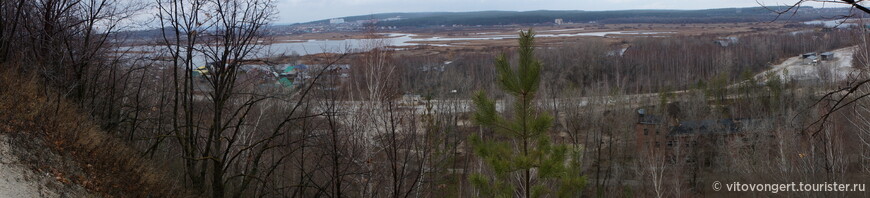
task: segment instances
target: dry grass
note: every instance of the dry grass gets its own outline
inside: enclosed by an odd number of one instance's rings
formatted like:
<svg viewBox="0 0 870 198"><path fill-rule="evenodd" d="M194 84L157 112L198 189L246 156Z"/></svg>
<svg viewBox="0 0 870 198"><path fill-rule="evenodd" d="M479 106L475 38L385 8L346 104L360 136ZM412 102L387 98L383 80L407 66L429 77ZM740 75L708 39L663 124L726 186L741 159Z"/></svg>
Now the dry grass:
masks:
<svg viewBox="0 0 870 198"><path fill-rule="evenodd" d="M0 132L27 136L33 138L18 138L26 140L30 139L62 156L78 167L78 171L72 171L68 168L63 168L32 166L37 171L48 171L62 182L80 185L96 194L109 197L189 197L188 193L173 182L146 159L141 158L138 153L124 143L101 130L85 113L81 113L77 106L59 96L56 91L45 88L34 75L21 74L13 67L0 65ZM54 160L38 158L45 156L30 156L36 158L28 161L46 162Z"/></svg>

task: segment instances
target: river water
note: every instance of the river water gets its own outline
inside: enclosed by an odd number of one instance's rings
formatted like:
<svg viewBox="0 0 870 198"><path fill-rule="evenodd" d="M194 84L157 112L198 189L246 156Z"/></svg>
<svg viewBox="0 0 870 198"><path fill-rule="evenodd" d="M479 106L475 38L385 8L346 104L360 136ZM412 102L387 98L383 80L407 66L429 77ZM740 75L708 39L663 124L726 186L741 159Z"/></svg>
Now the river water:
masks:
<svg viewBox="0 0 870 198"><path fill-rule="evenodd" d="M282 55L305 55L323 53L340 53L368 51L374 46L390 46L399 47L423 45L436 46L451 46L447 44L428 44L425 42L444 41L463 41L486 40L517 39L518 35L513 34L479 33L475 35L462 37L421 37L415 34L401 33L385 33L386 39L354 39L332 40L292 40L264 45L258 45L257 53L253 54L252 58L272 57ZM548 30L540 31L535 36L540 38L555 37L569 37L584 36L603 37L611 35L622 36L663 36L660 34L670 34L675 32L632 31L618 31L596 32L572 33L562 33L566 31L574 31L580 29L565 29L563 30ZM165 51L164 46L129 46L120 48L119 51L123 51L128 50L142 52L152 52L150 53ZM199 57L194 61L198 63L203 62L204 57Z"/></svg>

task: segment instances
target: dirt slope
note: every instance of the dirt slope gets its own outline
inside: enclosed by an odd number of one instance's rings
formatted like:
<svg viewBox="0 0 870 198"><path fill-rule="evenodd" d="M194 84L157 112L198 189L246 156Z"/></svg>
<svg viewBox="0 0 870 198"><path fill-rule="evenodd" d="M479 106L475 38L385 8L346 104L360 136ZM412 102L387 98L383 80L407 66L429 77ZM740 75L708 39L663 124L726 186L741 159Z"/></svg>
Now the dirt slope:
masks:
<svg viewBox="0 0 870 198"><path fill-rule="evenodd" d="M27 152L20 145L16 145L12 140L23 141L28 141L16 138L6 134L0 134L0 171L0 197L90 197L94 196L81 186L71 183L64 183L62 177L53 176L47 172L38 172L32 169L29 163L18 156ZM43 158L53 158L57 160L63 159L58 155L51 153L44 153Z"/></svg>
<svg viewBox="0 0 870 198"><path fill-rule="evenodd" d="M11 197L190 197L178 183L166 176L165 172L149 159L143 158L125 142L106 133L85 113L74 104L53 90L41 85L38 76L21 74L11 67L0 66L0 198Z"/></svg>

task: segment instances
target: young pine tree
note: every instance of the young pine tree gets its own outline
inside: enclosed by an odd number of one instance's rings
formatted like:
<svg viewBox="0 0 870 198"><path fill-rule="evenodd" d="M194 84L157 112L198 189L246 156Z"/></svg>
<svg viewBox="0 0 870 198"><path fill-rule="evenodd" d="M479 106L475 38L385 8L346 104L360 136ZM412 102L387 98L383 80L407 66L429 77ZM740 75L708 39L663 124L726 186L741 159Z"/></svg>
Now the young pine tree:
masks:
<svg viewBox="0 0 870 198"><path fill-rule="evenodd" d="M472 174L469 179L474 187L479 190L479 195L489 197L540 197L550 195L558 197L574 197L579 195L585 184L585 179L581 174L579 168L579 148L570 148L564 145L552 143L548 133L553 120L551 116L538 113L533 102L540 83L541 65L533 54L534 33L530 30L526 32L520 32L519 45L519 66L514 70L505 56L502 55L496 59L497 81L501 89L516 99L512 117L501 116L496 109L496 102L480 91L473 99L477 109L473 118L476 123L483 127L494 131L494 135L485 139L477 136L471 135L471 145L476 155L481 158L492 174L485 175L480 173Z"/></svg>

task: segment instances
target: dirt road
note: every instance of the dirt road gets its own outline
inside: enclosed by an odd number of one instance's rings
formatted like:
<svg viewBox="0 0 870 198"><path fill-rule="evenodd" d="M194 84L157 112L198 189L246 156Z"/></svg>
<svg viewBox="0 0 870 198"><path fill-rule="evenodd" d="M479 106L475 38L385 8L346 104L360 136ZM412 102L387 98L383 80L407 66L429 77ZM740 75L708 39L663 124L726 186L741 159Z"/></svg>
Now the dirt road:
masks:
<svg viewBox="0 0 870 198"><path fill-rule="evenodd" d="M811 61L798 56L790 58L780 64L772 66L772 68L764 72L758 74L754 77L761 82L767 81L767 75L774 74L787 81L819 80L834 81L839 81L846 80L851 76L857 74L858 70L852 67L853 55L858 46L852 46L831 51L835 54L833 60L821 60L815 64Z"/></svg>

